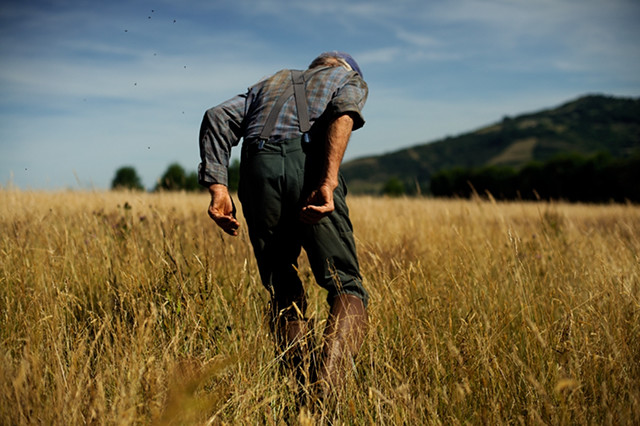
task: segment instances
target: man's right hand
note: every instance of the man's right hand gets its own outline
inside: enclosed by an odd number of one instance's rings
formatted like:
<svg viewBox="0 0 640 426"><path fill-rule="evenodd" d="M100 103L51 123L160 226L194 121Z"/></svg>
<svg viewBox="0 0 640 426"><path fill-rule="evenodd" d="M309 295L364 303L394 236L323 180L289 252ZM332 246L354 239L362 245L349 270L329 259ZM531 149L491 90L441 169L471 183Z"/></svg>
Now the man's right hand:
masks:
<svg viewBox="0 0 640 426"><path fill-rule="evenodd" d="M208 213L212 220L226 233L233 236L237 236L240 224L235 217L235 213L232 200L225 185L219 184L213 184L208 188L211 196L211 201L208 209Z"/></svg>

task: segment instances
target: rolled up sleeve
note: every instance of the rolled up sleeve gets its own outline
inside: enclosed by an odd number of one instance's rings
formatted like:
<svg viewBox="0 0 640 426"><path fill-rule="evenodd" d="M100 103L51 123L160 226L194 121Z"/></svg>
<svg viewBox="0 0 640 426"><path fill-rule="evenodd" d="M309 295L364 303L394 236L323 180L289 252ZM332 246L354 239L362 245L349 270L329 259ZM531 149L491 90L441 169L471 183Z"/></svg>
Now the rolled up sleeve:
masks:
<svg viewBox="0 0 640 426"><path fill-rule="evenodd" d="M332 118L347 113L351 115L354 121L353 130L356 130L364 126L365 122L362 112L368 96L368 85L359 76L354 75L349 82L340 88L327 106L327 111Z"/></svg>
<svg viewBox="0 0 640 426"><path fill-rule="evenodd" d="M198 170L198 180L201 185L207 187L214 183L228 185L228 167L232 147L237 145L242 137L244 112L246 95L239 95L221 104L206 111L201 125L199 138L200 154L201 161Z"/></svg>

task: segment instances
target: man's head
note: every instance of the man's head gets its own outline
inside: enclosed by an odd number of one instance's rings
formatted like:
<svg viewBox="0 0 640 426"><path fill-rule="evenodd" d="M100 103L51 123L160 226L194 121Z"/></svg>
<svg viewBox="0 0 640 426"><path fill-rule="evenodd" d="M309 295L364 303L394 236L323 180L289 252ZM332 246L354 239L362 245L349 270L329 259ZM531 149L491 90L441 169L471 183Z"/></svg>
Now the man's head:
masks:
<svg viewBox="0 0 640 426"><path fill-rule="evenodd" d="M361 78L363 75L361 70L354 58L350 55L344 52L334 51L329 52L325 52L316 57L309 66L310 69L320 66L342 66L348 70L352 70L359 74Z"/></svg>

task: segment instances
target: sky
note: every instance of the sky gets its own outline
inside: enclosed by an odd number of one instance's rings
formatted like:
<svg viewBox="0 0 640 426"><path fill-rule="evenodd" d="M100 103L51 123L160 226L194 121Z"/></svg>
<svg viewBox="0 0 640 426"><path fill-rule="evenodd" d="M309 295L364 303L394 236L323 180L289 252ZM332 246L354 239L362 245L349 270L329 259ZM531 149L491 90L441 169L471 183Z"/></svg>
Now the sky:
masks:
<svg viewBox="0 0 640 426"><path fill-rule="evenodd" d="M353 134L344 160L385 153L472 131L508 117L554 107L589 93L629 97L640 97L640 0L323 0L319 2L276 0L104 0L3 0L0 4L0 187L40 190L81 189L108 189L118 167L134 166L146 188L152 189L169 165L178 162L188 171L196 170L199 162L198 133L204 111L241 92L262 78L284 68L304 69L321 52L332 50L348 51L358 62L371 91L363 113L367 124Z"/></svg>

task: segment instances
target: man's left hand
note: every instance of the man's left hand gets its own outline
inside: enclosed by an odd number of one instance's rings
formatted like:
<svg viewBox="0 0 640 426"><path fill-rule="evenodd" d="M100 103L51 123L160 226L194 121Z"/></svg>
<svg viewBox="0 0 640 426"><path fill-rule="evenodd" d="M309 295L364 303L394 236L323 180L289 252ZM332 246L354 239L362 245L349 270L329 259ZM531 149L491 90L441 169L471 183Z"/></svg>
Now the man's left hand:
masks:
<svg viewBox="0 0 640 426"><path fill-rule="evenodd" d="M316 224L323 218L327 216L333 212L335 208L333 198L333 190L326 184L319 187L311 193L300 213L300 219L303 223L310 224Z"/></svg>

